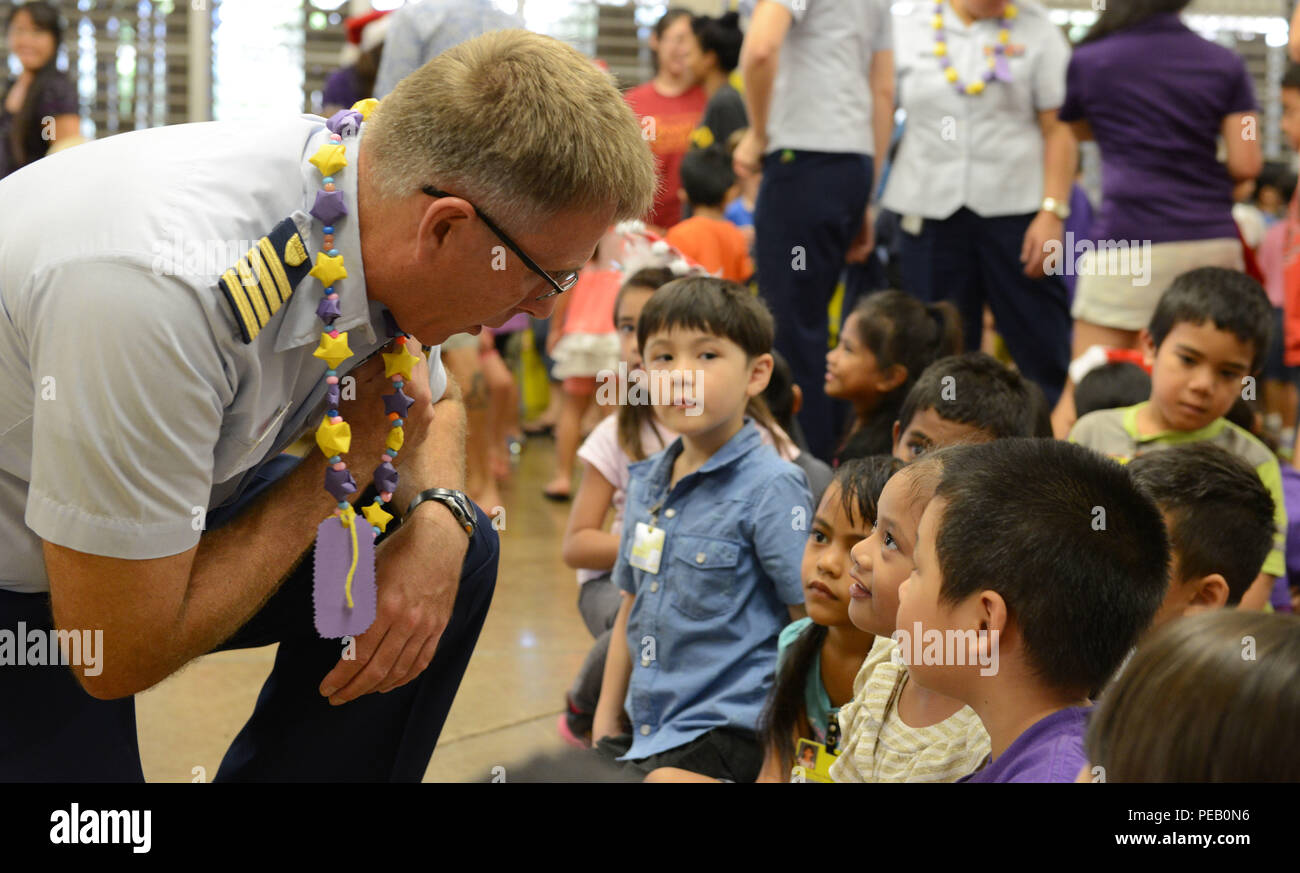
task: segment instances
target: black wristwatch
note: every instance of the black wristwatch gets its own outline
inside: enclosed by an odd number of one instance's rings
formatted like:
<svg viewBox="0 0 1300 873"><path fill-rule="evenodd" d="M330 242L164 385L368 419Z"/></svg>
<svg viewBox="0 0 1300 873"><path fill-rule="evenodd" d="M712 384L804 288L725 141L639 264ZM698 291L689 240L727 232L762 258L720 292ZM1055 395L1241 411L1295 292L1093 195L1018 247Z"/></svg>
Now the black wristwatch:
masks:
<svg viewBox="0 0 1300 873"><path fill-rule="evenodd" d="M446 506L458 523L471 538L476 530L476 514L472 504L463 492L444 488L432 488L421 492L412 500L406 511L404 518L408 518L417 506L426 501L436 501Z"/></svg>

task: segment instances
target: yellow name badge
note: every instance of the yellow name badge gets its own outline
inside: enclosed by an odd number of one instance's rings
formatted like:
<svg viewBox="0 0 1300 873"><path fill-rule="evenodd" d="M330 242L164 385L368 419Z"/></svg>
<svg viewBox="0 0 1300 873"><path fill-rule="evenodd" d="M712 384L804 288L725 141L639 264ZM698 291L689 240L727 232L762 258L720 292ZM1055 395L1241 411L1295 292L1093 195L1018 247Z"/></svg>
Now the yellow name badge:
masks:
<svg viewBox="0 0 1300 873"><path fill-rule="evenodd" d="M833 782L829 772L831 766L838 756L837 752L828 752L823 744L810 740L801 738L798 742L795 762L791 774L791 782L806 782L829 783Z"/></svg>
<svg viewBox="0 0 1300 873"><path fill-rule="evenodd" d="M658 574L665 540L665 531L643 523L636 523L632 553L629 560L630 565L651 574Z"/></svg>

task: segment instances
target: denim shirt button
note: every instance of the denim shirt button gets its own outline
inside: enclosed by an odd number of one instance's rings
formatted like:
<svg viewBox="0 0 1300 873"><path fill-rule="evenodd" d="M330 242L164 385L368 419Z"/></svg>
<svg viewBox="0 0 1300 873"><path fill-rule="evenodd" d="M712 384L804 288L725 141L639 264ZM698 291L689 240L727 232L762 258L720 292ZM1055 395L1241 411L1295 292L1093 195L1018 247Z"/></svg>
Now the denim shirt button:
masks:
<svg viewBox="0 0 1300 873"><path fill-rule="evenodd" d="M652 582L649 587L650 592L653 593L657 592L659 586L657 582Z"/></svg>
<svg viewBox="0 0 1300 873"><path fill-rule="evenodd" d="M647 724L643 724L640 729L640 733L644 736L649 735L651 731L651 727Z"/></svg>
<svg viewBox="0 0 1300 873"><path fill-rule="evenodd" d="M665 518L671 518L675 517L676 513L675 509L671 508L664 511Z"/></svg>
<svg viewBox="0 0 1300 873"><path fill-rule="evenodd" d="M695 558L696 562L702 564L706 559L705 553L701 552L697 554Z"/></svg>

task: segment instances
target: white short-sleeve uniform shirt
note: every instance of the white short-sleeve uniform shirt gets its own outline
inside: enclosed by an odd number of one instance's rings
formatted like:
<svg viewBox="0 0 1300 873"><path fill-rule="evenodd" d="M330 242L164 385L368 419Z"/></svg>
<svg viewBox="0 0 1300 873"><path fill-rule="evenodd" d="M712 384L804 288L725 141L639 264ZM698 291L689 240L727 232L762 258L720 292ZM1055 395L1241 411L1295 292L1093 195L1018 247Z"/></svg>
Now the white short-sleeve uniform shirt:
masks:
<svg viewBox="0 0 1300 873"><path fill-rule="evenodd" d="M188 124L118 135L49 157L0 182L0 372L0 589L22 592L48 591L41 539L79 551L124 559L148 559L181 553L199 542L206 512L238 496L255 468L316 427L324 410L325 362L313 356L323 327L315 312L323 289L316 277L303 277L250 341L217 281L251 248L288 218L311 262L322 243L322 223L309 215L322 176L307 160L328 137L322 118L303 116L273 122ZM349 276L337 284L342 314L334 326L346 331L353 356L338 369L342 376L386 342L383 306L367 301L356 216L336 220L335 246L343 256ZM356 153L361 134L345 139L348 165L334 177L350 210L356 204ZM437 351L430 355L431 388L436 401L447 386Z"/></svg>
<svg viewBox="0 0 1300 873"><path fill-rule="evenodd" d="M1037 113L1057 109L1063 104L1070 45L1044 9L1036 3L1016 0L1017 14L1009 23L1008 62L1011 82L991 82L980 95L961 94L947 78L935 51L934 2L912 2L908 12L894 16L894 39L898 102L906 113L905 128L883 197L883 206L902 215L944 220L964 206L985 218L1038 212L1042 201L1044 145ZM997 19L974 20L968 27L946 2L943 14L948 55L963 84L983 78L1000 30Z"/></svg>

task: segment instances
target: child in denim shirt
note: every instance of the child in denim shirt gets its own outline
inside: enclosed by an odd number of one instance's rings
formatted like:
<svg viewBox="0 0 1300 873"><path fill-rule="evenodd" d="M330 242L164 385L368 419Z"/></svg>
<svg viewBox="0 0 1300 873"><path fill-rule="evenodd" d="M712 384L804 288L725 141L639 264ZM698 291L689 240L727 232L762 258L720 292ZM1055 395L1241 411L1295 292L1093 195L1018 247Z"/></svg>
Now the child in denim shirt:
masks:
<svg viewBox="0 0 1300 873"><path fill-rule="evenodd" d="M661 424L680 435L666 450L631 467L620 553L611 578L623 593L614 627L592 733L598 753L646 773L659 766L678 767L729 781L754 781L762 765L764 751L754 732L775 673L779 632L790 619L802 615L800 559L813 509L804 473L761 442L757 426L772 424L760 397L771 373L774 322L764 305L740 285L711 277L691 277L668 283L654 294L638 321L638 344L655 390L650 399Z"/></svg>

